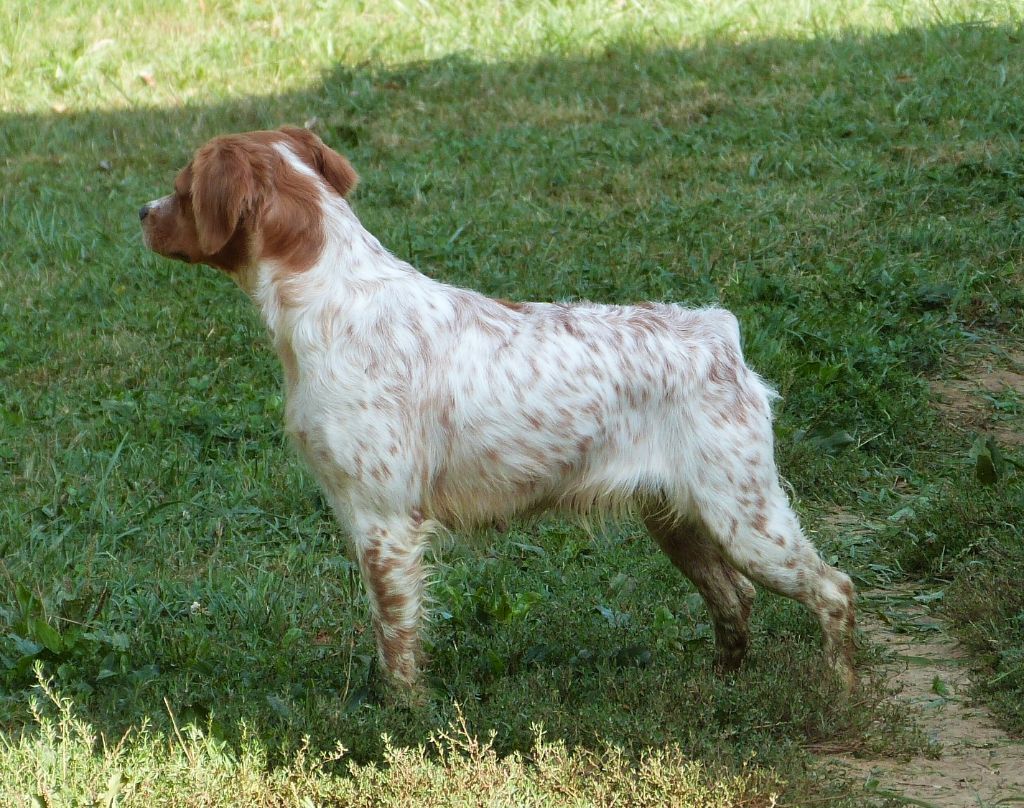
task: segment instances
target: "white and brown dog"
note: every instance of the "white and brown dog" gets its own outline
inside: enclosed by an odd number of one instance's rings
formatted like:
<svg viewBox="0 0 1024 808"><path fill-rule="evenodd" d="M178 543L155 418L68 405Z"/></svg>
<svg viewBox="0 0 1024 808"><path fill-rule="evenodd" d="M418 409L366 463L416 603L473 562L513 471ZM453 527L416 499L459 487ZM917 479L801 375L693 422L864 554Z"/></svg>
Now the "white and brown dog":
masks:
<svg viewBox="0 0 1024 808"><path fill-rule="evenodd" d="M358 180L350 164L307 130L289 128L216 137L177 175L173 193L140 209L145 244L159 255L223 269L253 300L263 316L284 369L287 431L317 478L336 516L351 537L369 598L381 664L397 680L410 686L417 681L426 540L437 525L464 527L551 508L581 513L633 510L673 562L699 588L714 622L718 663L726 669L739 665L748 644L753 581L803 603L817 615L824 633L825 657L848 686L853 683L854 588L848 576L826 564L804 536L778 479L774 459L769 387L743 362L737 321L728 311L652 303L635 306L506 302L434 281L392 255L362 226L346 200Z"/></svg>

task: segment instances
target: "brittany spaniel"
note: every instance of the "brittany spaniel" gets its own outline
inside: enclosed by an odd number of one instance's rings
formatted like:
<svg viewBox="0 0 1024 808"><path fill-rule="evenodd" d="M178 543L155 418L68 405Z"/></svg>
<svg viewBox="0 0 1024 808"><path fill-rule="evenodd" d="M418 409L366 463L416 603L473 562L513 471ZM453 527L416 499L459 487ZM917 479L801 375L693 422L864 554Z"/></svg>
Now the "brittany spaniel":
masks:
<svg viewBox="0 0 1024 808"><path fill-rule="evenodd" d="M417 684L425 576L424 551L429 535L441 525L456 528L500 522L515 514L554 509L580 514L632 512L641 518L660 547L701 592L713 621L719 667L738 667L747 648L755 582L806 605L821 621L826 659L847 686L853 685L854 588L848 576L825 563L805 537L779 481L773 456L772 391L742 359L738 322L726 310L651 303L634 306L507 302L437 282L388 252L360 223L346 199L358 182L351 165L308 130L287 128L216 137L201 148L176 178L173 192L140 208L145 245L162 256L220 268L253 300L265 322L284 370L286 430L316 478L353 545L369 599L380 662L393 679L409 687Z"/></svg>

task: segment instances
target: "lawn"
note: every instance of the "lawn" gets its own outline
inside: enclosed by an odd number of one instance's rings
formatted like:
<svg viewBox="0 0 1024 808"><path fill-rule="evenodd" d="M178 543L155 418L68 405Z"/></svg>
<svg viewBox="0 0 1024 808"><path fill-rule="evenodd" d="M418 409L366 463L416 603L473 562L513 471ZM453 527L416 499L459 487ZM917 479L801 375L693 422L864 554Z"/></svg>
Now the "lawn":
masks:
<svg viewBox="0 0 1024 808"><path fill-rule="evenodd" d="M195 148L215 133L306 123L351 160L363 179L353 201L362 221L390 249L434 277L508 299L721 302L740 317L748 361L779 388L777 458L810 536L863 589L918 580L976 654L978 691L1012 733L1024 733L1024 448L1024 389L994 388L955 408L939 392L995 368L1024 370L1024 18L1014 2L859 0L491 2L255 0L57 0L43 14L28 0L0 4L0 805L489 804L864 805L863 785L827 773L818 751L901 756L930 750L911 713L891 709L869 645L858 654L865 686L849 701L822 677L817 626L799 606L765 594L757 600L751 658L735 677L714 676L710 631L700 598L634 523L587 531L557 519L513 525L508 535L442 537L435 546L429 704L405 707L381 685L358 574L316 488L283 438L280 370L251 304L216 271L167 262L142 249L136 209L164 192Z"/></svg>

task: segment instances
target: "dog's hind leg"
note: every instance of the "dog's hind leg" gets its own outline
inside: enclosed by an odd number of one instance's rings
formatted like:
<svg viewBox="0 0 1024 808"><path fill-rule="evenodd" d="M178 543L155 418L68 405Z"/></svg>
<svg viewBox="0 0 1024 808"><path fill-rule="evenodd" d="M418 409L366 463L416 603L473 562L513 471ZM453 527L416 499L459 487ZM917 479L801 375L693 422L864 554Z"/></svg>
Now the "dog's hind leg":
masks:
<svg viewBox="0 0 1024 808"><path fill-rule="evenodd" d="M749 617L755 595L754 586L724 559L716 545L701 528L690 522L676 520L666 515L647 515L644 520L648 530L675 565L696 586L708 609L714 629L716 645L716 667L723 671L732 671L740 666L749 645Z"/></svg>
<svg viewBox="0 0 1024 808"><path fill-rule="evenodd" d="M853 668L854 588L849 577L823 561L814 547L806 538L778 480L772 463L749 467L750 478L737 493L719 490L716 496L699 495L695 504L702 520L727 562L744 575L774 592L801 602L817 616L823 632L825 658L848 688L856 682Z"/></svg>

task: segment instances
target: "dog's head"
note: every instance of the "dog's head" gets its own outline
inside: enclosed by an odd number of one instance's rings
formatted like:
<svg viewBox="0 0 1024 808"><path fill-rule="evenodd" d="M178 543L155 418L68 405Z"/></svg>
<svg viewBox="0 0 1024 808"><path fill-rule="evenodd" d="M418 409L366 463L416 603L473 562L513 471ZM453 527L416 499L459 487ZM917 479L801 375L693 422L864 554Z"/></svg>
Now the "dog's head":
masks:
<svg viewBox="0 0 1024 808"><path fill-rule="evenodd" d="M269 258L301 271L317 261L323 246L322 207L325 193L347 196L359 180L348 161L325 145L316 135L305 129L284 126L280 129L216 137L198 150L193 159L176 177L173 193L143 206L139 211L145 245L162 256L192 263L203 263L232 273Z"/></svg>

